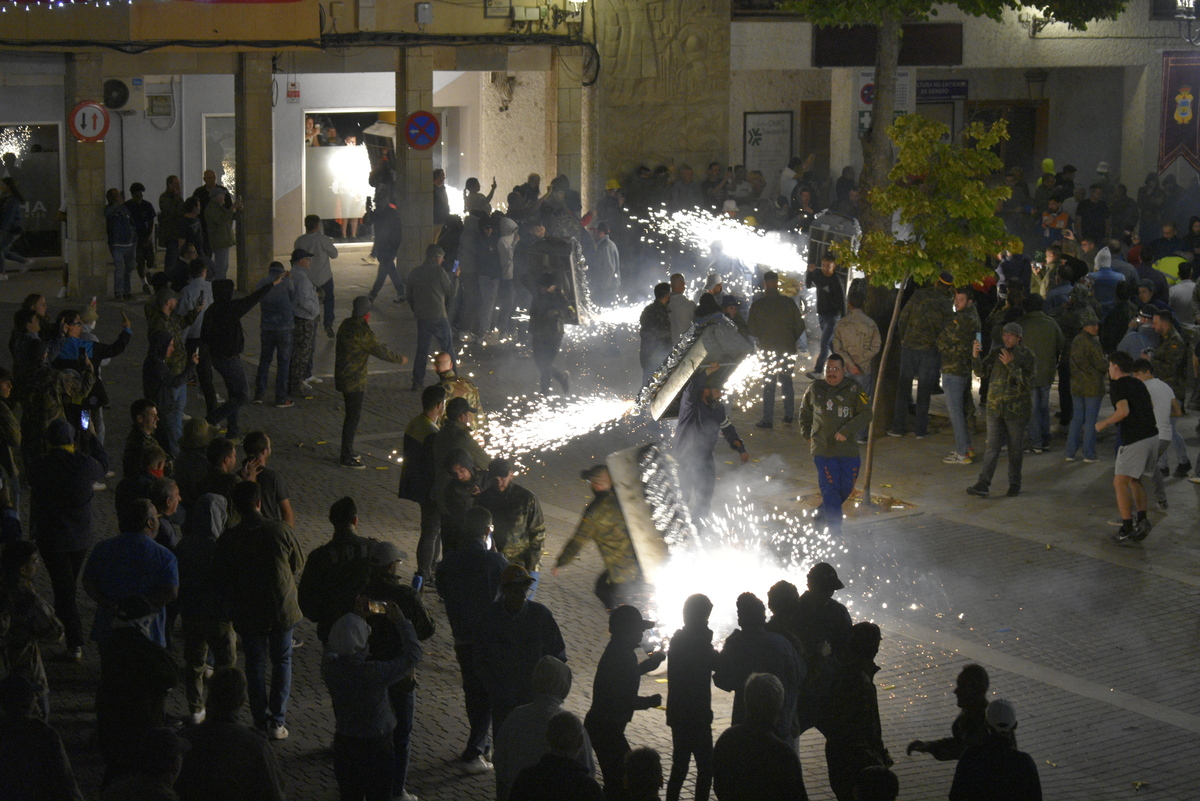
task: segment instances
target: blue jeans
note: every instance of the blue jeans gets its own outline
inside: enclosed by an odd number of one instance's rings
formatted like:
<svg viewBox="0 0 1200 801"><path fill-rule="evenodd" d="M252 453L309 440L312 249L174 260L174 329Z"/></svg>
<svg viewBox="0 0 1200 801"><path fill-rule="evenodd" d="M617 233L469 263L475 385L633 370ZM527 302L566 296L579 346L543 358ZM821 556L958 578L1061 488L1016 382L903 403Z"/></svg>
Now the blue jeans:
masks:
<svg viewBox="0 0 1200 801"><path fill-rule="evenodd" d="M214 248L211 261L212 267L212 275L208 276L212 281L226 279L229 265L229 256L230 248Z"/></svg>
<svg viewBox="0 0 1200 801"><path fill-rule="evenodd" d="M414 723L415 701L415 688L401 692L393 689L389 694L397 723L393 731L394 765L392 793L394 797L399 797L405 787L409 765L411 747L411 736Z"/></svg>
<svg viewBox="0 0 1200 801"><path fill-rule="evenodd" d="M825 514L827 524L833 527L839 527L843 516L842 509L843 503L848 499L854 488L860 466L860 457L831 457L813 456L816 465L818 481L822 497L822 508Z"/></svg>
<svg viewBox="0 0 1200 801"><path fill-rule="evenodd" d="M1176 418L1170 418L1172 433L1172 444L1174 447L1178 463L1181 464L1190 464L1185 441L1182 435L1177 431ZM1158 467L1165 468L1169 467L1167 456L1167 449L1164 449L1158 460Z"/></svg>
<svg viewBox="0 0 1200 801"><path fill-rule="evenodd" d="M275 394L275 402L282 402L288 398L288 384L293 338L293 330L284 331L261 331L261 340L260 359L256 378L255 399L261 399L265 392L270 368L273 357L277 358Z"/></svg>
<svg viewBox="0 0 1200 801"><path fill-rule="evenodd" d="M323 325L327 328L332 327L334 321L335 313L334 280L331 278L319 287L322 293L323 313Z"/></svg>
<svg viewBox="0 0 1200 801"><path fill-rule="evenodd" d="M968 427L965 412L965 397L970 387L970 376L960 376L943 373L941 378L946 405L954 433L956 453L961 456L966 456L971 447L971 433Z"/></svg>
<svg viewBox="0 0 1200 801"><path fill-rule="evenodd" d="M912 399L912 383L915 377L917 384L916 409L913 430L917 436L925 436L928 432L928 414L930 399L940 371L940 357L936 350L901 349L900 372L891 427L892 433L903 434L908 432L908 405Z"/></svg>
<svg viewBox="0 0 1200 801"><path fill-rule="evenodd" d="M832 350L831 344L836 324L841 316L836 314L819 314L818 318L821 331L820 347L817 361L813 369L817 373L822 373L826 361Z"/></svg>
<svg viewBox="0 0 1200 801"><path fill-rule="evenodd" d="M783 416L786 422L794 418L794 402L793 367L789 360L788 367L776 374L766 376L764 383L763 396L763 421L770 423L773 422L776 382L782 386L783 407Z"/></svg>
<svg viewBox="0 0 1200 801"><path fill-rule="evenodd" d="M255 725L261 728L272 722L281 725L285 724L292 677L292 653L293 627L264 633L240 633L245 654L247 689L250 709ZM267 686L266 673L268 658L273 666L269 696Z"/></svg>
<svg viewBox="0 0 1200 801"><path fill-rule="evenodd" d="M172 410L167 431L171 457L177 456L179 451L179 442L182 436L183 422L187 399L187 386L186 382L173 390L175 404Z"/></svg>
<svg viewBox="0 0 1200 801"><path fill-rule="evenodd" d="M223 378L229 399L214 410L208 421L212 424L218 424L227 418L227 436L232 437L239 436L240 430L238 421L240 408L248 399L249 387L240 357L235 357L230 359L213 359L213 368Z"/></svg>
<svg viewBox="0 0 1200 801"><path fill-rule="evenodd" d="M452 365L456 360L451 329L447 318L430 320L417 320L417 337L416 350L413 362L413 384L422 384L426 373L431 342L435 339L445 352L451 356Z"/></svg>
<svg viewBox="0 0 1200 801"><path fill-rule="evenodd" d="M1050 399L1051 385L1035 386L1031 389L1032 410L1027 432L1027 440L1033 448L1043 449L1048 447L1050 442Z"/></svg>
<svg viewBox="0 0 1200 801"><path fill-rule="evenodd" d="M1069 427L1066 448L1066 457L1074 458L1080 447L1080 435L1082 431L1082 439L1083 459L1097 459L1096 448L1097 433L1095 428L1102 399L1102 396L1089 398L1072 395L1073 411Z"/></svg>
<svg viewBox="0 0 1200 801"><path fill-rule="evenodd" d="M114 261L114 295L123 295L130 294L130 280L131 274L135 267L136 245L122 246L110 246L110 251Z"/></svg>

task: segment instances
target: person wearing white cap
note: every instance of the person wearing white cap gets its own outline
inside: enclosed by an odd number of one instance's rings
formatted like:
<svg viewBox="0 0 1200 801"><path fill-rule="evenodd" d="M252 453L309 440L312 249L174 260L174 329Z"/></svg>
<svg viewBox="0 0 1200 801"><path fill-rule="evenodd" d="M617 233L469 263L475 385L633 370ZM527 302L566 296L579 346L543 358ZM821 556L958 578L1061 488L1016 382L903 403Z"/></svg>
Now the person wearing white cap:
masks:
<svg viewBox="0 0 1200 801"><path fill-rule="evenodd" d="M949 794L949 801L983 801L1002 798L1006 801L1042 801L1042 792L1036 764L1030 755L1016 749L1015 733L1018 721L1013 703L1003 698L992 700L987 708L986 719L989 732L980 743L968 747L960 757Z"/></svg>

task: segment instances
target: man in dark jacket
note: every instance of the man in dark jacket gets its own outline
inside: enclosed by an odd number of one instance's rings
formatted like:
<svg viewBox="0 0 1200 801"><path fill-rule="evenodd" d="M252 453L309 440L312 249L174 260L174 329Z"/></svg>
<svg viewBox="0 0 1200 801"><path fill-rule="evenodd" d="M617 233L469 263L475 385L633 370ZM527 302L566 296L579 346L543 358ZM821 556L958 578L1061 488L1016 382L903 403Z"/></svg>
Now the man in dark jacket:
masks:
<svg viewBox="0 0 1200 801"><path fill-rule="evenodd" d="M365 465L353 449L354 440L361 415L367 385L368 365L370 356L401 365L407 364L408 358L393 352L378 340L369 325L372 301L366 296L358 296L353 300L351 316L342 321L336 336L335 379L335 390L343 394L345 412L341 440L341 466L355 469L365 469Z"/></svg>
<svg viewBox="0 0 1200 801"><path fill-rule="evenodd" d="M640 347L639 354L643 385L647 383L669 354L674 343L671 336L671 326L670 315L667 308L671 294L670 284L665 282L655 285L654 290L655 299L643 309L639 322Z"/></svg>
<svg viewBox="0 0 1200 801"><path fill-rule="evenodd" d="M584 728L576 715L565 710L551 718L547 727L546 738L549 750L536 765L524 769L517 776L508 797L509 801L560 801L565 798L574 801L600 801L607 797L596 781L587 775L587 770L577 761L584 744Z"/></svg>
<svg viewBox="0 0 1200 801"><path fill-rule="evenodd" d="M490 463L491 459L471 434L469 423L472 414L479 410L470 404L466 398L456 397L446 401L446 412L444 421L432 439L433 467L433 496L438 505L439 513L445 514L444 502L444 490L451 480L449 470L451 454L461 449L469 455L474 469L483 471Z"/></svg>
<svg viewBox="0 0 1200 801"><path fill-rule="evenodd" d="M784 712L784 689L779 679L770 674L757 673L750 677L743 688L746 716L745 723L732 726L719 736L714 749L713 777L715 793L720 801L808 801L801 766L795 750L775 735L778 719Z"/></svg>
<svg viewBox="0 0 1200 801"><path fill-rule="evenodd" d="M681 396L679 417L674 440L674 454L679 466L681 483L694 519L699 520L708 516L712 495L715 485L715 463L712 450L719 432L739 455L742 463L749 462L749 456L735 428L728 418L723 402L719 400L720 388L713 376L720 367L714 363L696 372L684 388Z"/></svg>
<svg viewBox="0 0 1200 801"><path fill-rule="evenodd" d="M713 604L704 594L695 594L686 599L683 609L684 626L671 637L668 654L669 678L673 686L667 700L667 723L672 733L672 769L667 785L666 801L678 801L683 783L687 776L690 759L695 756L697 773L695 796L696 801L707 801L712 782L713 741L711 727L713 716L711 705L712 674L718 663L718 653L712 644L712 632L708 624Z"/></svg>
<svg viewBox="0 0 1200 801"><path fill-rule="evenodd" d="M530 575L533 583L529 589L529 598L533 597L538 585L540 561L545 538L545 525L541 506L534 494L514 481L515 474L508 459L498 458L491 461L487 471L488 479L484 489L475 499L475 505L488 509L492 514L494 547L511 563L521 565Z"/></svg>
<svg viewBox="0 0 1200 801"><path fill-rule="evenodd" d="M440 518L436 500L433 496L434 474L433 440L439 429L436 421L444 415L446 390L438 384L422 390L422 412L412 418L405 431L403 442L403 458L398 497L418 503L420 511L420 536L417 548L417 569L413 583L418 589L432 579L432 570L440 555Z"/></svg>
<svg viewBox="0 0 1200 801"><path fill-rule="evenodd" d="M32 533L45 563L53 591L55 614L65 627L67 655L77 662L82 658L82 647L85 641L76 601L78 578L87 554L93 543L92 517L93 483L103 480L103 468L95 459L74 451L72 426L62 419L51 422L46 435L52 450L33 464L26 473L31 488L30 519Z"/></svg>
<svg viewBox="0 0 1200 801"><path fill-rule="evenodd" d="M285 274L280 272L273 282L266 283L244 298L233 299L234 281L225 279L214 281L212 286L213 304L204 315L200 337L212 356L213 368L221 375L226 387L227 400L215 409L207 419L209 423L215 425L227 419L228 437L233 438L239 437L238 412L248 399L249 389L241 357L244 347L244 332L240 320L275 287L284 280Z"/></svg>
<svg viewBox="0 0 1200 801"><path fill-rule="evenodd" d="M140 399L132 403L130 409L132 425L124 446L122 460L123 476L133 476L143 472L144 452L149 449L162 447L155 435L159 419L157 408L152 400Z"/></svg>
<svg viewBox="0 0 1200 801"><path fill-rule="evenodd" d="M538 278L538 290L529 309L530 323L530 334L534 360L539 370L542 394L549 394L551 387L551 378L559 382L564 393L569 392L570 375L553 364L558 354L564 333L564 322L571 311L566 298L558 288L555 273L545 272Z"/></svg>
<svg viewBox="0 0 1200 801"><path fill-rule="evenodd" d="M465 450L456 450L451 453L447 470L450 479L439 498L441 541L444 554L449 554L461 547L465 539L469 539L467 515L472 509L488 478L486 471L475 467L471 457ZM489 512L488 520L491 527L491 517Z"/></svg>
<svg viewBox="0 0 1200 801"><path fill-rule="evenodd" d="M342 497L330 507L328 519L334 528L331 540L311 551L305 561L305 568L298 586L298 601L300 609L306 617L317 623L318 638L325 644L332 624L344 615L354 611L356 598L364 591L370 578L371 568L371 550L377 541L357 534L358 507L351 497Z"/></svg>
<svg viewBox="0 0 1200 801"><path fill-rule="evenodd" d="M610 613L609 622L610 640L598 664L593 685L592 703L585 718L585 727L591 739L604 780L605 796L608 801L619 801L623 796L624 757L631 750L625 735L625 728L637 710L653 709L662 703L662 695L638 696L640 677L658 667L666 657L665 651L656 652L639 664L635 652L646 630L655 626L652 622L643 619L637 608L621 604Z"/></svg>
<svg viewBox="0 0 1200 801"><path fill-rule="evenodd" d="M468 517L468 536L462 547L447 556L436 569L436 584L438 593L445 603L446 613L453 634L455 653L461 672L466 710L470 728L467 745L460 757L465 772L484 773L493 769L483 756L489 745L489 731L492 713L487 690L477 663L477 653L484 613L497 595L503 570L507 564L503 556L489 549L491 529L490 515L484 509Z"/></svg>
<svg viewBox="0 0 1200 801"><path fill-rule="evenodd" d="M808 677L802 689L799 706L799 728L801 733L814 725L822 725L829 698L829 687L838 659L845 654L849 641L852 624L847 607L832 598L834 592L844 587L835 570L830 564L822 562L813 566L807 576L807 590L799 598L794 611L790 616L796 636L803 650Z"/></svg>
<svg viewBox="0 0 1200 801"><path fill-rule="evenodd" d="M413 365L413 391L423 388L429 359L430 345L435 338L443 350L454 359L453 338L447 314L447 304L458 290L457 266L451 273L442 266L446 254L437 244L430 244L427 248L424 262L410 272L407 281L407 299L417 321L417 339Z"/></svg>
<svg viewBox="0 0 1200 801"><path fill-rule="evenodd" d="M883 743L876 688L874 677L880 668L873 661L878 652L881 636L878 625L861 621L853 627L845 656L832 682L830 704L823 731L826 735L826 756L830 785L838 801L853 801L853 782L861 770L872 765L891 767L893 761Z"/></svg>
<svg viewBox="0 0 1200 801"><path fill-rule="evenodd" d="M767 359L779 360L778 372L772 374L764 384L763 395L763 417L757 427L772 428L776 385L781 384L783 400L783 424L791 424L794 413L794 389L792 381L797 340L805 331L804 319L795 300L784 296L778 290L778 274L770 270L763 275L763 295L752 303L748 315L749 330Z"/></svg>
<svg viewBox="0 0 1200 801"><path fill-rule="evenodd" d="M245 650L253 722L272 739L284 739L289 735L285 725L292 670L293 628L302 619L297 597L296 581L303 568L304 559L292 529L283 523L264 518L261 513L261 492L257 482L243 481L232 490L233 505L242 521L218 539L213 571L219 578L223 603ZM268 660L272 662L272 679L268 698L266 669Z"/></svg>
<svg viewBox="0 0 1200 801"><path fill-rule="evenodd" d="M980 743L988 734L986 715L988 704L987 694L989 686L989 677L985 668L977 664L970 664L963 668L958 675L954 691L958 707L962 710L953 722L951 737L934 740L913 740L906 749L906 754L911 755L914 751L932 754L939 762L959 759L966 748Z"/></svg>
<svg viewBox="0 0 1200 801"><path fill-rule="evenodd" d="M186 385L189 373L186 360L180 371L175 372L172 368L175 344L170 334L163 331L152 331L149 336L148 352L142 364L142 382L143 396L154 404L159 416L159 443L172 457L178 453L178 440L171 435L170 421L174 419L179 388ZM198 352L191 357L193 364L199 360Z"/></svg>
<svg viewBox="0 0 1200 801"><path fill-rule="evenodd" d="M1017 750L1015 742L1016 717L1014 705L1005 699L996 699L989 704L986 714L988 733L980 742L967 748L960 757L949 794L949 801L1042 801L1042 792L1036 764L1029 754Z"/></svg>

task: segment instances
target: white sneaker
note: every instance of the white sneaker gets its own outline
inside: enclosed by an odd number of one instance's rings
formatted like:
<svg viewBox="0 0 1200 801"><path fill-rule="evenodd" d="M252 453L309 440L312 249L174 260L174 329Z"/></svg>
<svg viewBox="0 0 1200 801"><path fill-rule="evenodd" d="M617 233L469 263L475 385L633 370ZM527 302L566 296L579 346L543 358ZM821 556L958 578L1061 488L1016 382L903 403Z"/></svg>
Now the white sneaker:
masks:
<svg viewBox="0 0 1200 801"><path fill-rule="evenodd" d="M268 723L267 730L267 738L273 740L281 740L286 739L289 735L288 729L282 724L276 723L272 721Z"/></svg>
<svg viewBox="0 0 1200 801"><path fill-rule="evenodd" d="M94 491L102 491L107 489L107 485L102 482L93 482L92 487Z"/></svg>
<svg viewBox="0 0 1200 801"><path fill-rule="evenodd" d="M946 464L960 464L964 465L973 464L971 456L961 455L957 453L952 453L941 461Z"/></svg>
<svg viewBox="0 0 1200 801"><path fill-rule="evenodd" d="M206 718L206 709L201 709L198 711L190 714L189 717L190 722L194 725L198 725L204 722Z"/></svg>
<svg viewBox="0 0 1200 801"><path fill-rule="evenodd" d="M324 380L319 377L315 376L310 376L306 381L312 384L322 384Z"/></svg>
<svg viewBox="0 0 1200 801"><path fill-rule="evenodd" d="M462 768L465 773L474 775L489 772L493 770L493 765L486 760L481 755L472 760L462 762Z"/></svg>
<svg viewBox="0 0 1200 801"><path fill-rule="evenodd" d="M396 799L400 799L400 801L419 801L418 797L410 793L406 789L399 796L395 796Z"/></svg>

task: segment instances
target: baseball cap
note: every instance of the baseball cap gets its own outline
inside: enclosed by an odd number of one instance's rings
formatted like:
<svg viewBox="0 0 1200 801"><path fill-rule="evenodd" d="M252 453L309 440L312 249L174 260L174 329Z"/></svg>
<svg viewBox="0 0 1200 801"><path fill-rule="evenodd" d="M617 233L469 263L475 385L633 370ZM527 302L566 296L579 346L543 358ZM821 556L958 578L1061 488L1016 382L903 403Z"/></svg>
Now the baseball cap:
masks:
<svg viewBox="0 0 1200 801"><path fill-rule="evenodd" d="M827 591L839 590L845 586L841 581L834 567L828 563L822 562L814 565L807 575L809 583L816 588Z"/></svg>
<svg viewBox="0 0 1200 801"><path fill-rule="evenodd" d="M719 274L710 272L706 278L705 287L705 292L710 292L718 286L722 284L722 280Z"/></svg>
<svg viewBox="0 0 1200 801"><path fill-rule="evenodd" d="M465 413L470 413L477 414L480 410L471 406L469 401L464 397L454 397L447 403L446 410L447 417L454 419Z"/></svg>
<svg viewBox="0 0 1200 801"><path fill-rule="evenodd" d="M731 294L727 294L722 296L720 303L721 309L730 306L741 307L741 301L735 296Z"/></svg>
<svg viewBox="0 0 1200 801"><path fill-rule="evenodd" d="M290 261L294 263L305 258L310 258L315 255L301 248L295 248L291 254Z"/></svg>
<svg viewBox="0 0 1200 801"><path fill-rule="evenodd" d="M371 301L368 296L362 295L355 298L352 303L352 316L357 317L363 317L371 311L372 305Z"/></svg>
<svg viewBox="0 0 1200 801"><path fill-rule="evenodd" d="M1151 304L1145 304L1139 311L1139 316L1148 318L1152 318L1159 308Z"/></svg>
<svg viewBox="0 0 1200 801"><path fill-rule="evenodd" d="M378 541L372 545L370 553L370 561L373 566L378 567L384 567L401 561L407 558L408 554L393 543L385 541Z"/></svg>
<svg viewBox="0 0 1200 801"><path fill-rule="evenodd" d="M1014 705L1006 699L995 699L989 703L986 713L986 721L989 726L997 731L1008 732L1012 731L1018 723Z"/></svg>
<svg viewBox="0 0 1200 801"><path fill-rule="evenodd" d="M508 459L501 457L493 459L489 464L487 472L492 477L504 477L510 474L512 471L511 463Z"/></svg>
<svg viewBox="0 0 1200 801"><path fill-rule="evenodd" d="M1009 322L1004 325L1001 332L1011 334L1018 336L1023 336L1023 329L1017 322Z"/></svg>
<svg viewBox="0 0 1200 801"><path fill-rule="evenodd" d="M501 585L520 584L532 584L533 578L525 568L518 564L508 564L501 573Z"/></svg>
<svg viewBox="0 0 1200 801"><path fill-rule="evenodd" d="M610 612L609 627L610 632L634 630L643 631L653 628L656 624L643 618L639 610L632 606L622 604Z"/></svg>

